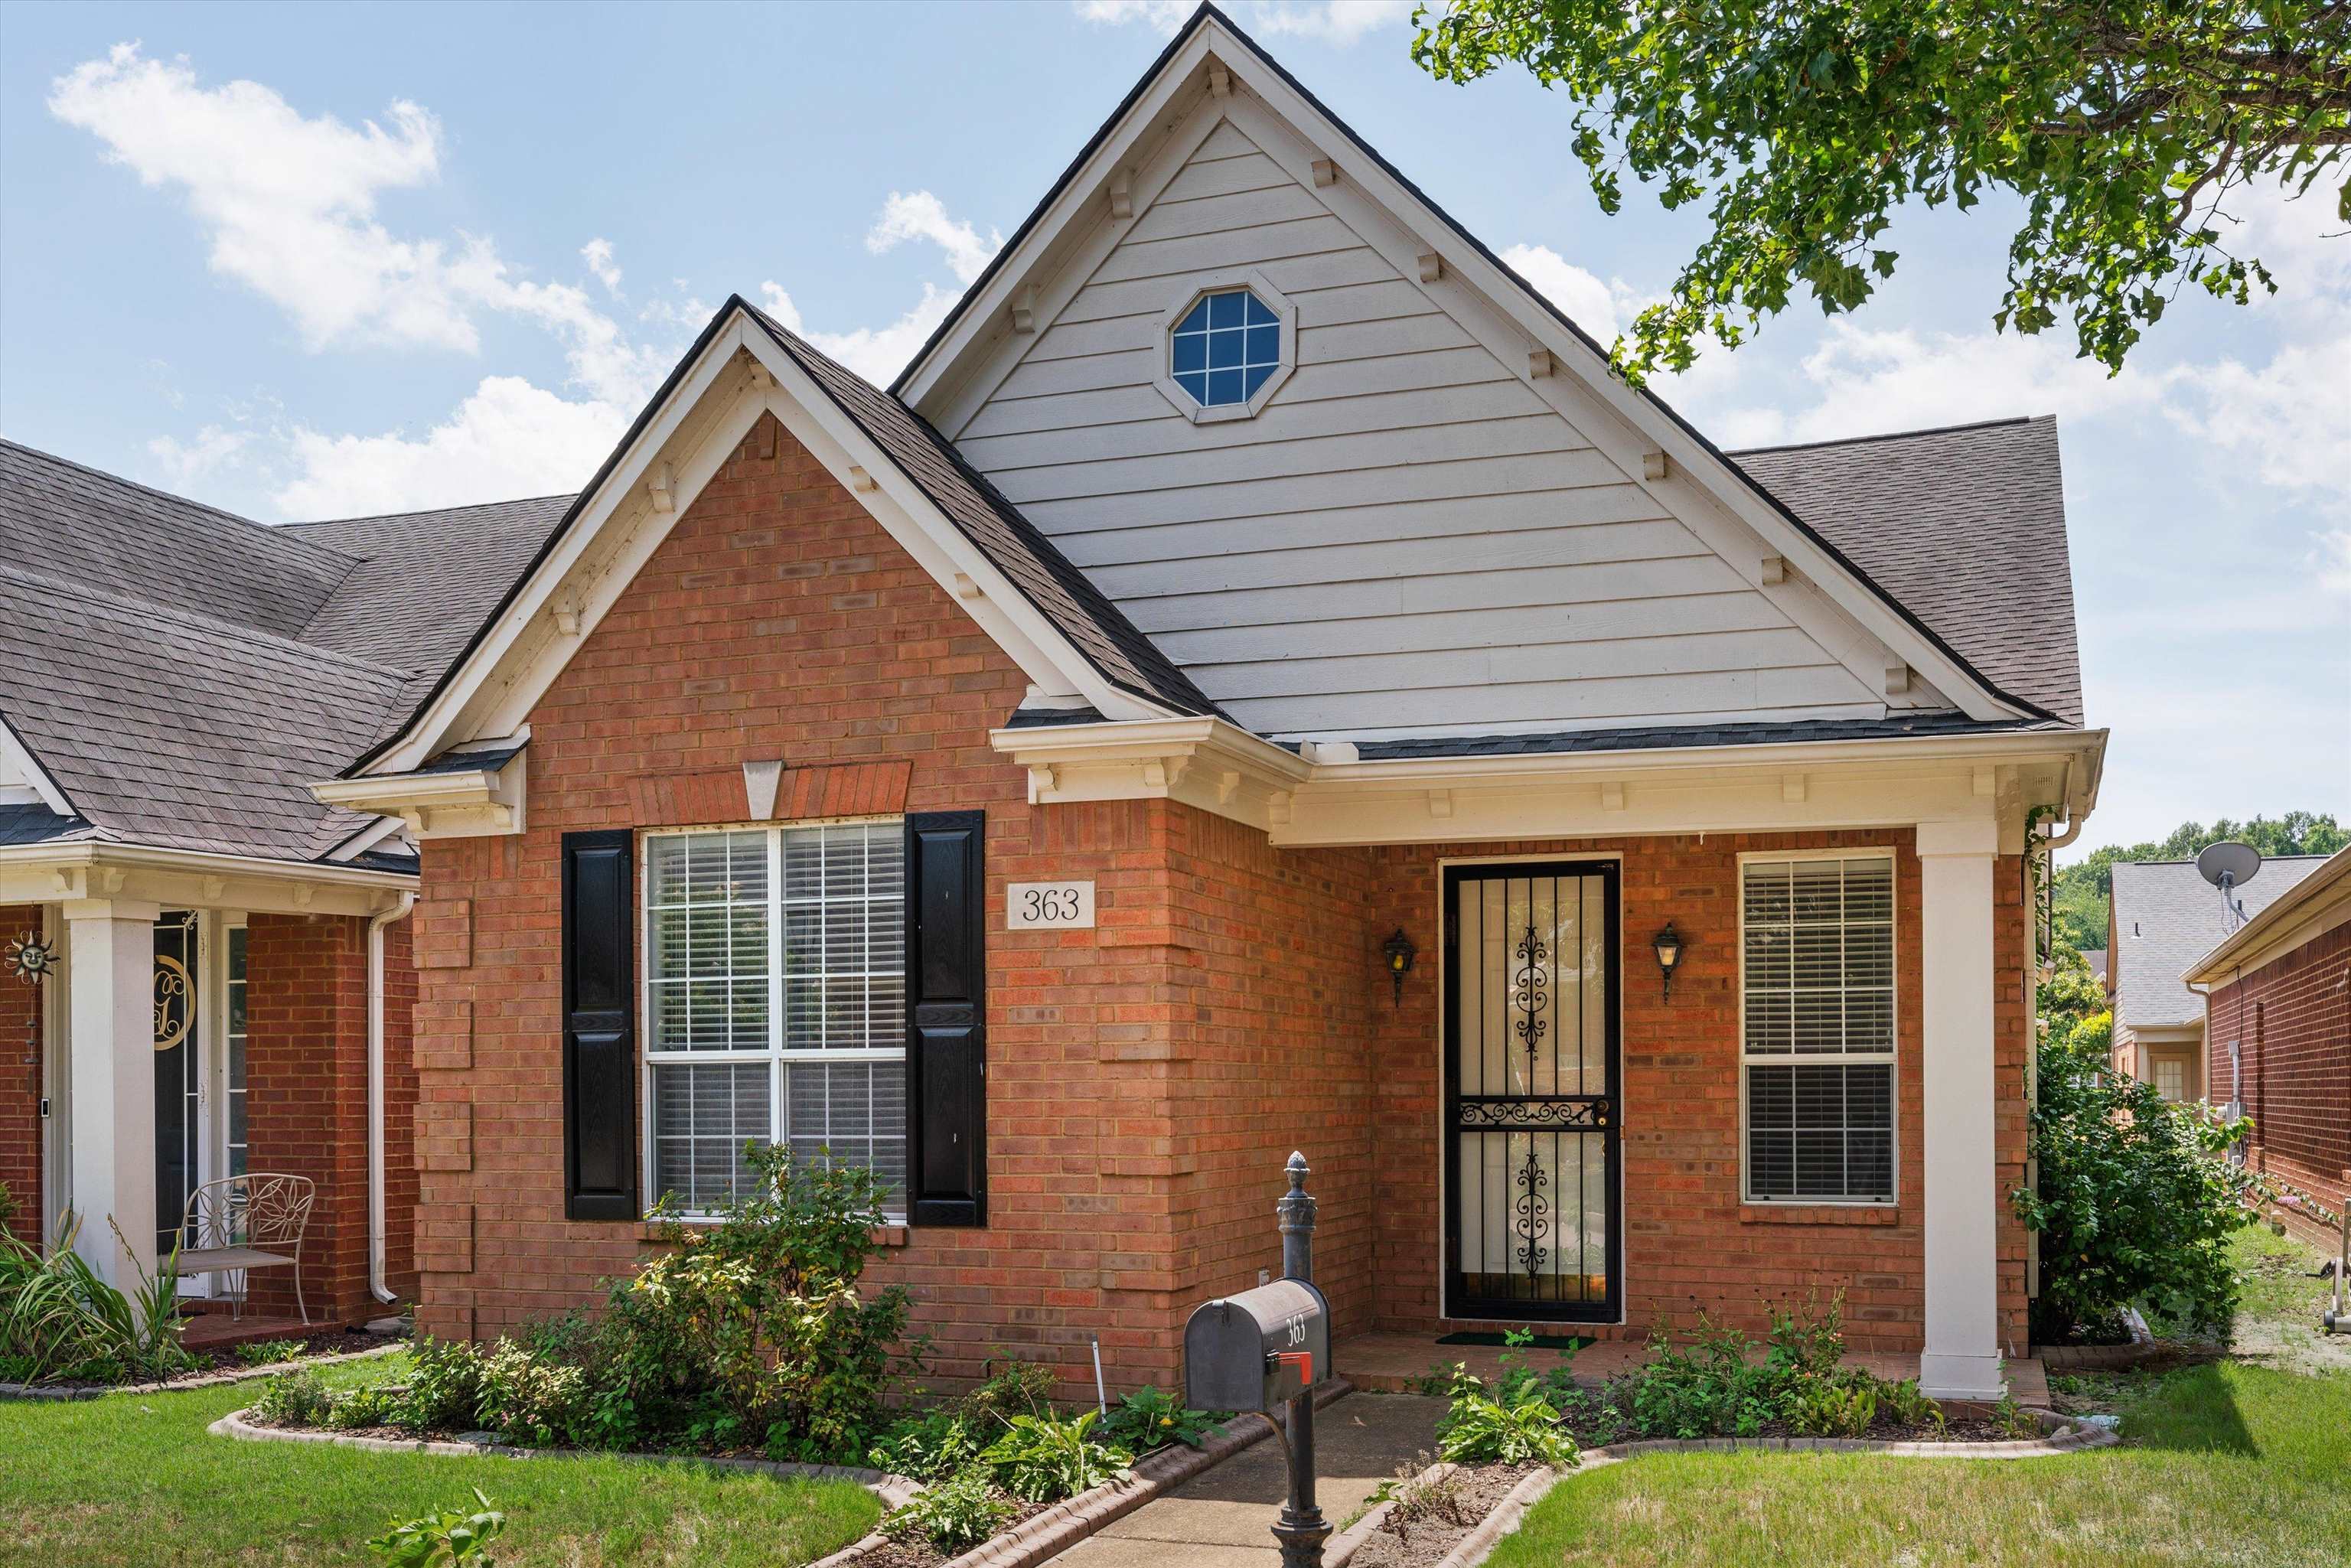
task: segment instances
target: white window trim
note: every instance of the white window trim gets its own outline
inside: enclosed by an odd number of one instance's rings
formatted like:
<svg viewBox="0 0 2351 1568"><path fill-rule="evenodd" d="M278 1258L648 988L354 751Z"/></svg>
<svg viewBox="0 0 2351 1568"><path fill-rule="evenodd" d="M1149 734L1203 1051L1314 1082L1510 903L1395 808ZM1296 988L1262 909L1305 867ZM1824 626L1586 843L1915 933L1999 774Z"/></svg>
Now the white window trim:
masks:
<svg viewBox="0 0 2351 1568"><path fill-rule="evenodd" d="M1741 1207L1805 1208L1837 1207L1879 1210L1898 1207L1902 1194L1902 1089L1900 1047L1902 1029L1900 907L1902 892L1901 857L1893 845L1799 851L1747 851L1737 856L1737 967L1739 998L1737 1078L1740 1200ZM1885 860L1890 863L1891 999L1894 1049L1885 1052L1849 1053L1808 1059L1791 1055L1750 1055L1747 1049L1748 989L1745 879L1750 863L1782 863L1832 860ZM1888 1195L1881 1198L1795 1197L1761 1198L1752 1196L1749 1117L1749 1071L1751 1066L1793 1066L1808 1061L1852 1065L1887 1065L1892 1069Z"/></svg>
<svg viewBox="0 0 2351 1568"><path fill-rule="evenodd" d="M1180 296L1156 322L1155 385L1170 404L1194 423L1209 423L1256 417L1296 369L1299 308L1255 269L1243 269L1192 278ZM1203 406L1180 386L1173 377L1173 336L1175 328L1204 296L1245 287L1280 319L1280 350L1275 368L1247 402Z"/></svg>
<svg viewBox="0 0 2351 1568"><path fill-rule="evenodd" d="M785 833L795 830L904 824L904 816L876 815L685 825L639 830L635 836L637 945L635 956L639 1075L641 1208L649 1208L660 1197L655 1126L654 1068L664 1065L758 1062L769 1065L769 1144L782 1143L780 1122L786 1113L782 1066L791 1061L912 1061L907 1048L787 1049L783 1044L786 1009L781 992L784 921L774 917L768 921L768 1045L758 1050L660 1051L653 1048L653 988L651 973L653 902L650 895L651 857L646 846L654 839L758 831L766 835L771 912L784 909L782 852ZM682 1207L675 1217L688 1224L714 1222L719 1217L712 1210ZM908 1223L904 1205L884 1211L884 1222L896 1227Z"/></svg>

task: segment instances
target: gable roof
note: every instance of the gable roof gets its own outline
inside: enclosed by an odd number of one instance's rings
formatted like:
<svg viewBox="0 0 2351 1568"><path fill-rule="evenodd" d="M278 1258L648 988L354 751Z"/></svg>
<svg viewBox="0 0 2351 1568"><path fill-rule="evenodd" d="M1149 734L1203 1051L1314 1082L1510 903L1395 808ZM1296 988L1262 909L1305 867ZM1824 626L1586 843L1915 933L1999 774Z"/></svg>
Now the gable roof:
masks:
<svg viewBox="0 0 2351 1568"><path fill-rule="evenodd" d="M2119 1029L2161 1028L2195 1023L2204 1019L2204 997L2188 988L2182 976L2231 934L2219 893L2202 878L2193 861L2115 863L2111 894L2116 938L2108 960L2113 984L2115 1020ZM2246 914L2252 917L2327 862L2325 855L2265 858L2257 874L2235 892Z"/></svg>
<svg viewBox="0 0 2351 1568"><path fill-rule="evenodd" d="M1834 544L2000 688L2074 726L2085 719L2056 423L2043 416L1729 454L1740 468Z"/></svg>
<svg viewBox="0 0 2351 1568"><path fill-rule="evenodd" d="M2001 709L2079 725L2078 707L2072 717L2001 683L1968 658L1936 622L1880 582L1834 538L1761 484L1651 390L1629 388L1606 370L1607 350L1413 183L1213 4L1203 3L1152 63L893 382L891 390L919 408L946 366L971 350L956 335L978 330L975 315L1010 273L1032 266L1048 243L1047 224L1082 177L1106 178L1105 152L1123 130L1129 147L1155 131L1135 113L1202 34L1212 29L1297 99L1301 108L1394 185L1411 210L1396 215L1442 232L1497 274L1506 297L1494 299L1508 313L1515 305L1556 330L1558 348L1574 350L1593 391L1656 436L1667 434L1698 458L1699 482L1750 524L1792 530L1792 542L1814 554L1814 574L1848 612L1899 649L1935 684L1976 717L1989 717ZM1059 227L1075 221L1073 213L1063 213Z"/></svg>
<svg viewBox="0 0 2351 1568"><path fill-rule="evenodd" d="M13 443L0 442L0 716L78 815L16 810L6 838L13 846L80 837L206 852L304 861L321 858L371 819L320 806L305 786L373 744L471 632L551 516L548 502L528 502L273 528Z"/></svg>

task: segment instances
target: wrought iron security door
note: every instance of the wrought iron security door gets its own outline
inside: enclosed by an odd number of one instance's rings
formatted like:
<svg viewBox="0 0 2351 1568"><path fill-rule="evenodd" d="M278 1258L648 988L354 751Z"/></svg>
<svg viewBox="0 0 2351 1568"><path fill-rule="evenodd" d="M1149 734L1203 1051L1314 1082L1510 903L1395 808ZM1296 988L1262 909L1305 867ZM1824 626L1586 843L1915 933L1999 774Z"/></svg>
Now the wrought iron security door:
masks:
<svg viewBox="0 0 2351 1568"><path fill-rule="evenodd" d="M1618 871L1613 862L1538 862L1454 867L1446 873L1447 1315L1458 1318L1612 1321L1620 1314Z"/></svg>

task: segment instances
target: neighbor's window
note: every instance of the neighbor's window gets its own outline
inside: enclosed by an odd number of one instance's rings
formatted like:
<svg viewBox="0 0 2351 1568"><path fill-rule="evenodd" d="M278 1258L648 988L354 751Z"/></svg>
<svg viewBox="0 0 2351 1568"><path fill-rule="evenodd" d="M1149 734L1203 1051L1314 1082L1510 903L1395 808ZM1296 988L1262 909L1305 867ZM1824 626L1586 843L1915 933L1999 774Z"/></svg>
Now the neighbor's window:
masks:
<svg viewBox="0 0 2351 1568"><path fill-rule="evenodd" d="M1172 333L1172 375L1177 385L1204 408L1247 403L1280 365L1280 329L1278 316L1245 287L1207 294L1177 323Z"/></svg>
<svg viewBox="0 0 2351 1568"><path fill-rule="evenodd" d="M652 1187L676 1195L689 1212L706 1212L748 1189L746 1140L784 1143L799 1157L872 1166L890 1186L892 1212L903 1210L905 1159L904 902L904 825L893 821L649 835L645 857L647 1072Z"/></svg>
<svg viewBox="0 0 2351 1568"><path fill-rule="evenodd" d="M1743 1092L1745 1103L1745 1187L1747 1199L1886 1202L1894 1197L1895 1001L1892 858L1876 854L1748 862L1743 865Z"/></svg>

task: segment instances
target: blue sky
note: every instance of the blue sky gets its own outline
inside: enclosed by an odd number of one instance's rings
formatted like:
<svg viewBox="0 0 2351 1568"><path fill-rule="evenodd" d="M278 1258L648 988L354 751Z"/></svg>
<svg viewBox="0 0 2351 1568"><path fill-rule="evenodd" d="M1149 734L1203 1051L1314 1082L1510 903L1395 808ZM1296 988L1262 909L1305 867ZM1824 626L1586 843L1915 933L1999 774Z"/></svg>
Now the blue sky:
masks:
<svg viewBox="0 0 2351 1568"><path fill-rule="evenodd" d="M790 310L822 345L885 380L1148 64L1186 8L1145 0L1012 5L13 5L0 32L0 434L270 521L569 490L582 480L709 311L733 291ZM2158 835L2182 820L2304 808L2351 815L2351 239L2332 236L2316 203L2247 202L2245 240L2280 272L2282 294L2248 310L2183 298L2116 381L2074 358L2069 331L2025 340L1991 332L2011 206L1913 215L1896 229L1901 273L1865 310L1830 322L1802 302L1734 355L1715 354L1666 394L1726 445L1824 438L2027 413L2060 418L2091 722L2115 729L2104 800L2082 846ZM1240 3L1236 16L1360 132L1600 337L1665 287L1697 229L1636 192L1617 219L1600 214L1566 151L1566 105L1520 77L1445 88L1412 68L1405 4Z"/></svg>

